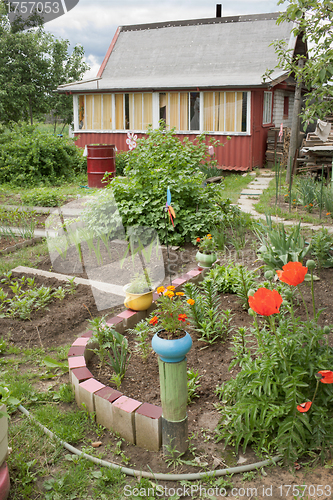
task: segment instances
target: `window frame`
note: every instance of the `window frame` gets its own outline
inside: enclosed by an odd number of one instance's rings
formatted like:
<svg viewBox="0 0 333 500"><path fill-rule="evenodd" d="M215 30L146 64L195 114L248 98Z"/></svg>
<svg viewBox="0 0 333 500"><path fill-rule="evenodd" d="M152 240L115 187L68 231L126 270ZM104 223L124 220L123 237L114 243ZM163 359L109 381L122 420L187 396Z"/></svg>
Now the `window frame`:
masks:
<svg viewBox="0 0 333 500"><path fill-rule="evenodd" d="M176 127L176 133L180 135L194 134L198 135L203 133L209 135L250 135L251 131L251 91L219 89L221 90L207 90L203 91L193 90L177 91L135 92L83 93L73 95L74 123L74 129L75 133L94 133L113 132L126 133L130 132L141 133L146 133L147 129L116 128L116 95L123 95L122 103L123 107L122 111L123 123L125 128L125 94L141 94L142 118L142 125L145 121L144 114L144 94L152 94L150 114L151 112L152 124L153 128L157 128L159 123L160 109L160 94L166 94L168 107L167 111L170 117L170 94L178 94L178 127ZM224 93L224 104L226 101L226 93L230 92L235 94L235 103L237 103L237 93L242 92L247 94L246 110L246 131L232 131L204 130L204 95L208 92L213 92L214 114L215 117L215 99L216 93ZM92 96L92 113L94 113L94 95L101 95L101 129L79 129L79 97L83 95L84 101L85 123L87 120L86 95ZM190 101L192 93L199 93L199 129L191 130L191 108ZM104 121L104 113L103 98L105 94L111 95L111 129L103 129ZM187 110L188 130L179 130L181 119L181 94L187 94ZM235 104L235 113L234 122L237 123L237 104ZM91 118L91 123L94 124L94 114ZM134 97L131 101L134 108ZM213 124L215 129L215 122L213 117ZM224 122L226 121L226 117L224 117Z"/></svg>
<svg viewBox="0 0 333 500"><path fill-rule="evenodd" d="M273 92L271 91L264 91L263 98L263 109L262 124L263 126L267 126L272 124L273 114ZM270 97L269 101L267 103L267 101L266 97ZM265 120L269 118L269 121L265 121Z"/></svg>

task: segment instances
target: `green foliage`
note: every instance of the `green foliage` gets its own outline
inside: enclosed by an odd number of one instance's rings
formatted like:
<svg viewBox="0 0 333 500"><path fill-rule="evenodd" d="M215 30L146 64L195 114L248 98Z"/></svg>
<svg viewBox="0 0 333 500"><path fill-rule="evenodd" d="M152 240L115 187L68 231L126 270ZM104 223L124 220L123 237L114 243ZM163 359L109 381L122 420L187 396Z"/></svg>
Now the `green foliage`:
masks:
<svg viewBox="0 0 333 500"><path fill-rule="evenodd" d="M149 342L151 329L150 325L145 320L141 320L141 321L137 323L134 329L129 330L129 334L135 334L136 345L135 350L140 356L145 363L149 355L152 351L152 349Z"/></svg>
<svg viewBox="0 0 333 500"><path fill-rule="evenodd" d="M123 335L114 330L112 333L112 337L110 343L110 351L107 351L108 357L108 363L114 371L118 377L120 381L124 378L126 371L130 358L128 347L128 342L127 338Z"/></svg>
<svg viewBox="0 0 333 500"><path fill-rule="evenodd" d="M82 45L75 46L71 54L68 53L69 41L57 39L40 26L36 29L31 27L37 25L29 23L25 27L21 22L11 26L3 16L0 20L0 70L1 78L0 111L1 122L7 123L16 122L23 120L33 122L34 117L39 116L43 113L52 111L55 126L60 115L65 123L72 123L73 113L72 100L71 96L53 92L61 84L80 80L85 72L89 68L83 60L84 53Z"/></svg>
<svg viewBox="0 0 333 500"><path fill-rule="evenodd" d="M38 131L35 127L24 125L13 125L12 129L0 132L0 183L8 182L18 186L58 185L67 180L74 179L76 173L84 168L85 162L82 155L82 151L74 144L73 140L57 137L47 133Z"/></svg>
<svg viewBox="0 0 333 500"><path fill-rule="evenodd" d="M256 272L249 270L243 266L231 263L228 265L222 265L224 266L217 265L207 273L206 278L212 279L216 285L219 293L234 293L240 298L241 302L246 309L248 309L248 293L250 289L256 289L258 286Z"/></svg>
<svg viewBox="0 0 333 500"><path fill-rule="evenodd" d="M208 162L209 158L204 136L200 136L193 142L185 138L182 142L176 137L174 131L165 131L162 126L157 130L149 129L147 137L139 140L135 149L128 155L128 159L125 169L126 178L116 177L111 184L112 189L124 226L142 226L155 228L161 242L166 242L166 226L169 244L179 244L185 241L193 241L196 237L206 234L220 213L214 202L220 193L221 187L216 185L210 185L203 187L204 176L199 167ZM168 186L173 198L171 202L176 214L173 227L165 213L166 191ZM89 212L89 218L97 219L97 225L100 226L99 218L95 214L103 216L101 208L98 204Z"/></svg>
<svg viewBox="0 0 333 500"><path fill-rule="evenodd" d="M290 261L297 261L302 262L305 256L309 250L309 246L305 246L305 242L300 232L300 223L292 227L289 234L286 231L283 224L280 224L275 230L272 226L271 216L266 216L267 226L262 226L257 232L257 236L261 242L261 246L258 251L259 258L263 260L268 268L273 270L280 269Z"/></svg>
<svg viewBox="0 0 333 500"><path fill-rule="evenodd" d="M330 83L333 73L333 59L331 47L332 41L332 32L331 28L333 17L332 2L328 0L323 1L315 0L288 0L286 10L282 12L277 22L289 21L293 23L293 34L302 38L306 37L308 46L311 46L311 56L302 67L298 65L298 59L304 59L305 55L299 55L295 57L292 50L288 49L285 39L274 42L275 49L278 56L278 66L293 75L297 81L302 81L305 87L310 90L305 94L306 102L301 115L305 123L309 119L311 123L318 117L323 118L332 112L331 94ZM279 0L278 4L284 4L287 0Z"/></svg>
<svg viewBox="0 0 333 500"><path fill-rule="evenodd" d="M320 230L315 232L311 239L310 252L313 257L317 263L319 268L324 267L333 267L333 236L329 233L327 228L323 228Z"/></svg>
<svg viewBox="0 0 333 500"><path fill-rule="evenodd" d="M186 283L184 286L184 291L188 299L195 300L194 304L189 309L189 316L200 336L199 340L211 344L218 340L225 340L231 330L231 323L232 315L230 310L220 311L219 306L218 289L216 284L212 278L205 278L199 288L192 283Z"/></svg>
<svg viewBox="0 0 333 500"><path fill-rule="evenodd" d="M300 177L297 179L296 190L296 202L303 206L308 207L315 204L317 200L317 189L316 184L313 179L314 178L308 177Z"/></svg>
<svg viewBox="0 0 333 500"><path fill-rule="evenodd" d="M201 376L197 370L195 373L194 369L190 368L187 371L187 382L188 396L187 403L188 405L192 403L195 397L196 398L200 396L197 394L197 390L200 386L200 383L199 383Z"/></svg>
<svg viewBox="0 0 333 500"><path fill-rule="evenodd" d="M0 317L16 317L23 320L31 319L30 318L33 311L43 310L53 299L63 299L65 290L59 287L53 291L52 287L47 287L43 285L39 287L35 285L34 278L27 278L24 276L21 278L11 279L11 272L9 275L5 275L0 282L8 284L13 296L10 298L7 293L2 290L0 292Z"/></svg>
<svg viewBox="0 0 333 500"><path fill-rule="evenodd" d="M115 158L116 174L118 176L123 176L128 163L131 152L129 151L118 151Z"/></svg>
<svg viewBox="0 0 333 500"><path fill-rule="evenodd" d="M7 210L4 208L0 207L0 233L5 239L14 240L20 237L27 239L33 238L35 226L36 224L33 218L36 213L33 211L20 210L19 208L12 210ZM16 231L13 230L15 225Z"/></svg>
<svg viewBox="0 0 333 500"><path fill-rule="evenodd" d="M54 190L43 187L39 187L27 192L21 194L22 203L29 206L54 207L61 206L64 202L66 198L65 196L57 194Z"/></svg>
<svg viewBox="0 0 333 500"><path fill-rule="evenodd" d="M296 320L296 327L295 331L289 318L282 312L278 317L278 325L275 336L265 325L260 331L261 342L256 352L251 352L244 338L244 331L238 341L238 346L235 350L236 358L232 366L239 363L241 370L235 378L218 387L216 391L222 403L220 407L222 425L219 425L218 438L235 445L237 451L241 444L245 452L246 445L253 445L259 450L267 450L271 453L279 452L289 463L312 450L320 450L322 458L333 443L333 434L330 422L333 405L333 397L332 386L321 384L313 409L307 413L300 413L297 409L297 405L310 400L314 393L316 385L315 375L319 370L331 367L333 363L333 349L328 345L324 331L316 322L306 323ZM280 346L285 357L280 356Z"/></svg>
<svg viewBox="0 0 333 500"><path fill-rule="evenodd" d="M10 389L2 383L0 383L0 406L4 404L8 407L9 411L13 411L13 410L20 402L17 398L13 397ZM6 417L8 416L7 412L3 411L0 411L0 420L2 417Z"/></svg>
<svg viewBox="0 0 333 500"><path fill-rule="evenodd" d="M88 348L94 352L99 358L101 367L104 367L107 357L107 350L110 346L110 341L112 337L114 330L112 327L107 326L105 320L105 316L101 317L95 317L88 321L93 334L88 344Z"/></svg>

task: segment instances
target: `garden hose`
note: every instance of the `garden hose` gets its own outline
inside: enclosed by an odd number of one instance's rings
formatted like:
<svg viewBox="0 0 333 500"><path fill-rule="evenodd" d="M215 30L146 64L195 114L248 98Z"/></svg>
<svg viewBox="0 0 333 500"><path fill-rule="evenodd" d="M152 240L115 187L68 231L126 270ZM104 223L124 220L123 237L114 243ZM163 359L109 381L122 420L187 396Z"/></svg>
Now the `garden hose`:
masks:
<svg viewBox="0 0 333 500"><path fill-rule="evenodd" d="M17 408L32 421L36 424L50 437L56 440L65 448L72 453L80 457L82 457L100 466L116 469L125 474L131 476L138 478L144 478L167 481L198 480L212 476L217 477L229 474L241 473L261 468L268 465L274 464L282 459L280 456L275 456L270 459L251 464L206 472L183 474L169 474L148 472L140 470L130 469L89 455L81 451L62 440L39 422L20 404Z"/></svg>

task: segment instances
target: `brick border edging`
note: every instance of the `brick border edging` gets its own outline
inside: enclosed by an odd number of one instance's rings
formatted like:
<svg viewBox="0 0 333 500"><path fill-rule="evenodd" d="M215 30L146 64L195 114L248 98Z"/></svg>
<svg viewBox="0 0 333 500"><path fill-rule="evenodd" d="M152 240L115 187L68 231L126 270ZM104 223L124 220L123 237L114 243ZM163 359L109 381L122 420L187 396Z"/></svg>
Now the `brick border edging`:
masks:
<svg viewBox="0 0 333 500"><path fill-rule="evenodd" d="M126 396L120 392L99 382L93 376L87 367L87 363L93 354L86 347L93 333L89 330L74 341L68 353L69 377L78 406L84 405L88 412L95 413L96 422L109 429L118 432L126 441L151 451L159 451L161 444L161 428L162 408L148 403L142 403ZM122 335L126 329L132 328L141 320L148 316L155 307L155 303L146 311L137 312L127 309L106 321L107 325L114 327ZM182 287L187 282L201 282L208 269L196 268L172 281L172 285L177 289ZM153 295L154 302L158 297L156 291Z"/></svg>

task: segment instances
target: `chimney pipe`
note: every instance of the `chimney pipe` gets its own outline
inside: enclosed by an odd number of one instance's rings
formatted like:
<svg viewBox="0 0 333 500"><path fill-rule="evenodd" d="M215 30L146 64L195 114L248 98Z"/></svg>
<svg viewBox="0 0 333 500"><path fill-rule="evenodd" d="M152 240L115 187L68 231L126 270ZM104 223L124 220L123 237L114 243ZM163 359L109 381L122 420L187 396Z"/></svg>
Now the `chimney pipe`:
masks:
<svg viewBox="0 0 333 500"><path fill-rule="evenodd" d="M216 18L221 18L222 16L222 4L216 4Z"/></svg>

